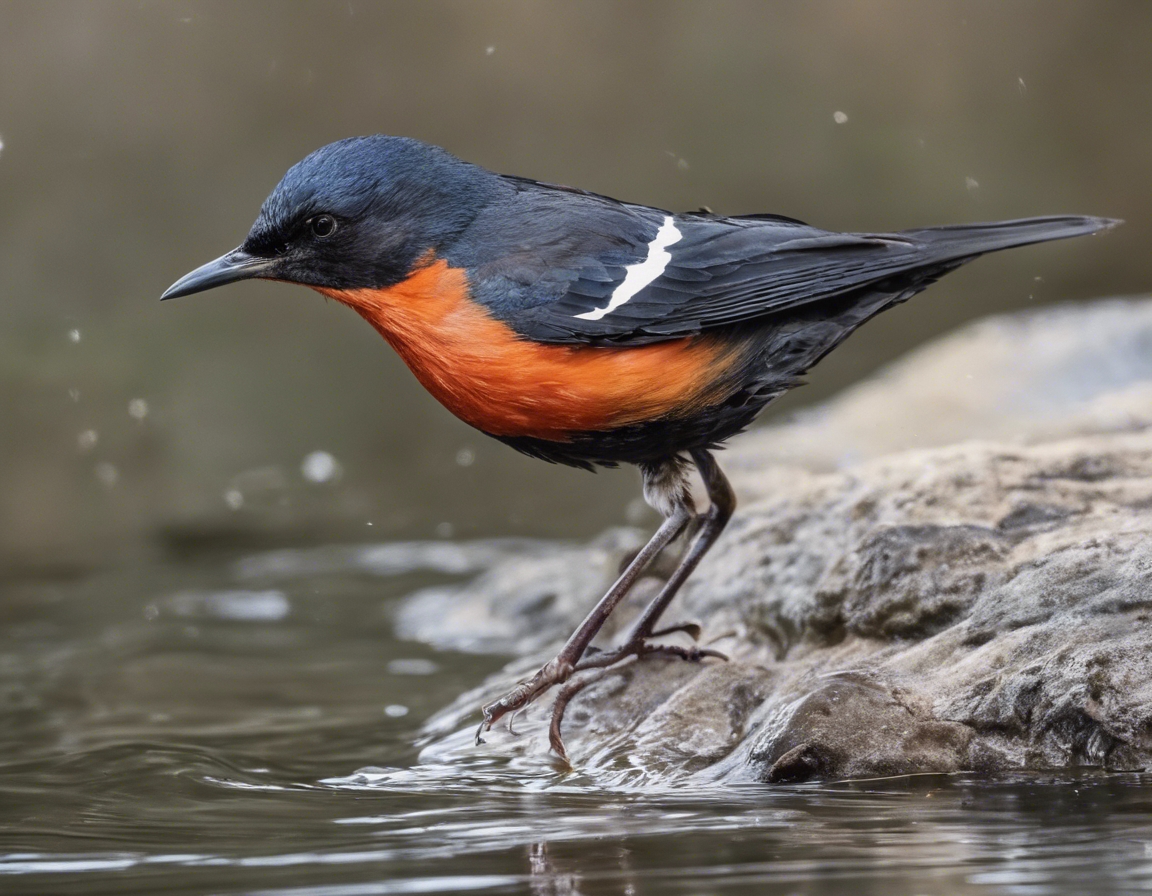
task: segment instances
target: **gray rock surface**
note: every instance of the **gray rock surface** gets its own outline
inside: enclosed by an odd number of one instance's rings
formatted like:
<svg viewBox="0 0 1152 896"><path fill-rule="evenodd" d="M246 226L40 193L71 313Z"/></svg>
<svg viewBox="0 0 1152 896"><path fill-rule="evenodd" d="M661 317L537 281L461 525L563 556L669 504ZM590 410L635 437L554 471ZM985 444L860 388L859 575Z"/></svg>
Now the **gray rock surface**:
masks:
<svg viewBox="0 0 1152 896"><path fill-rule="evenodd" d="M1152 301L1110 301L982 322L923 350L796 422L753 433L727 454L743 504L727 532L690 581L667 618L699 620L706 642L732 658L695 665L654 658L600 674L568 708L564 735L574 767L623 782L654 783L683 780L779 782L931 772L1100 767L1130 769L1152 766L1152 394ZM469 751L477 704L502 692L547 659L603 587L632 542L620 537L548 558L509 559L452 594L453 613L475 641L484 631L521 633L502 642L528 653L429 722L425 761L446 761ZM544 699L481 748L502 756L543 757L550 703ZM445 601L424 594L401 611L408 632L419 632L421 615L445 612ZM558 597L525 628L523 609L549 578Z"/></svg>

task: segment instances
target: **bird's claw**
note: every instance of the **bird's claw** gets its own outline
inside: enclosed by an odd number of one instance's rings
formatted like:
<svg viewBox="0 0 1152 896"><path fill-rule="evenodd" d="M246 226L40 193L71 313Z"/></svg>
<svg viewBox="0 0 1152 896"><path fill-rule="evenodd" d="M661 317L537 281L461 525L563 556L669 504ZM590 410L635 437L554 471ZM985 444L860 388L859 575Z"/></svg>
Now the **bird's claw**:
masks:
<svg viewBox="0 0 1152 896"><path fill-rule="evenodd" d="M703 629L698 623L692 622L687 622L671 626L652 632L650 638L662 637L674 633L682 633L686 634L694 641L698 641L702 635Z"/></svg>
<svg viewBox="0 0 1152 896"><path fill-rule="evenodd" d="M540 694L556 684L562 683L568 679L573 671L573 666L558 657L541 668L529 681L520 683L504 696L482 707L483 719L476 733L476 745L483 744L482 734L490 729L502 717L510 712L514 715L528 705Z"/></svg>
<svg viewBox="0 0 1152 896"><path fill-rule="evenodd" d="M678 631L686 631L690 628L700 629L694 623L658 631L650 635L638 635L616 650L602 652L577 664L573 671L577 672L593 669L608 669L633 656L639 659L655 655L664 655L690 662L698 662L706 658L715 658L727 662L729 657L718 651L706 648L650 643L649 638ZM569 682L558 693L554 703L552 717L549 728L549 742L552 749L564 763L570 764L563 742L561 728L563 717L569 703L578 693L602 676L590 675Z"/></svg>
<svg viewBox="0 0 1152 896"><path fill-rule="evenodd" d="M591 669L606 669L630 657L642 658L647 656L664 655L690 662L697 662L706 658L729 659L723 653L706 648L650 643L650 638L683 631L695 640L700 636L700 627L694 623L686 623L647 634L638 634L621 647L608 651L595 651L574 665L558 657L544 666L529 680L519 684L505 695L482 707L483 719L476 733L476 745L484 743L482 735L504 716L511 713L513 717L542 693L557 684L564 684L574 673ZM563 761L568 761L561 734L561 723L568 704L578 693L594 681L598 676L589 676L569 683L558 693L554 705L549 731L549 742L552 749Z"/></svg>

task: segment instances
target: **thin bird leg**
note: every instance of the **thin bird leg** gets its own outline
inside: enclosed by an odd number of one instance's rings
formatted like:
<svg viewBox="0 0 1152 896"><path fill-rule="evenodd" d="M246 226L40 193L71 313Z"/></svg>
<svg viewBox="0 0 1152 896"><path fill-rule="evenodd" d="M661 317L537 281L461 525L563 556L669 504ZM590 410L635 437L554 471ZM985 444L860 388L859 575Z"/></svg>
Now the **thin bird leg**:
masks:
<svg viewBox="0 0 1152 896"><path fill-rule="evenodd" d="M551 748L561 760L570 765L569 759L561 737L560 725L567 706L573 698L591 684L602 679L610 671L601 671L570 680L561 687L555 698L552 718L549 730L549 740Z"/></svg>
<svg viewBox="0 0 1152 896"><path fill-rule="evenodd" d="M703 515L704 521L689 551L655 598L650 602L634 625L626 641L621 647L585 658L575 665L574 671L607 668L630 656L641 657L654 654L671 655L687 661L698 661L704 657L728 658L717 651L697 647L685 648L674 645L655 645L647 642L654 634L654 626L679 589L720 535L735 510L736 498L730 484L709 452L698 448L691 455L702 477L711 502L709 509ZM550 730L550 744L557 754L566 759L561 734L562 717L571 699L594 678L565 688L554 704ZM687 625L663 629L664 633L686 629Z"/></svg>
<svg viewBox="0 0 1152 896"><path fill-rule="evenodd" d="M483 707L483 720L477 732L477 743L481 742L481 735L506 713L523 708L539 694L553 685L567 680L587 648L614 609L657 555L680 534L692 517L692 511L686 503L676 505L650 540L640 551L601 600L572 635L555 658L540 669L530 680L519 685L503 697Z"/></svg>
<svg viewBox="0 0 1152 896"><path fill-rule="evenodd" d="M703 518L699 533L685 557L656 597L649 604L634 625L626 645L641 642L653 636L655 625L684 582L693 571L718 538L733 515L736 505L736 496L729 482L710 453L702 449L693 449L691 455L700 473L711 503ZM663 631L670 632L684 627L675 626Z"/></svg>

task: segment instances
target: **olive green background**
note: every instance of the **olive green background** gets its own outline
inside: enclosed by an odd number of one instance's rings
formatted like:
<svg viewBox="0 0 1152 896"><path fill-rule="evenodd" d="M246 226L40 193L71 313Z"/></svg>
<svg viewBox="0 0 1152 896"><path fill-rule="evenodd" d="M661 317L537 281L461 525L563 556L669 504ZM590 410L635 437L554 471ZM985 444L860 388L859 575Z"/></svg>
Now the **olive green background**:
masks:
<svg viewBox="0 0 1152 896"><path fill-rule="evenodd" d="M1149 170L1152 146L1152 3L1094 2L564 3L0 2L0 569L58 568L167 551L319 541L514 533L579 536L624 519L639 490L630 470L592 476L522 458L458 422L426 395L376 334L350 313L301 288L258 282L160 305L158 294L182 273L239 243L264 197L289 165L320 144L349 135L378 132L418 136L485 166L671 208L710 207L722 213L779 212L829 228L874 230L1065 212L1118 216L1129 223L1106 237L1022 250L978 262L869 326L826 362L777 414L824 396L915 345L981 314L1146 289L1152 284ZM333 453L344 473L336 482L307 483L299 465L315 449ZM148 404L142 421L128 414L134 398Z"/></svg>

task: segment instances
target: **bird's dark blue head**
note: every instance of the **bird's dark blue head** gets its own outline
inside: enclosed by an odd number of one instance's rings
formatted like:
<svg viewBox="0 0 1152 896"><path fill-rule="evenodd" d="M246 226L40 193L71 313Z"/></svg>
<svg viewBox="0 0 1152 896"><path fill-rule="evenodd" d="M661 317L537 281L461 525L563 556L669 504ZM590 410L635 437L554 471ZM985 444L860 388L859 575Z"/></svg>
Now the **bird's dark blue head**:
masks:
<svg viewBox="0 0 1152 896"><path fill-rule="evenodd" d="M248 278L273 279L335 289L382 288L401 282L429 252L439 252L461 234L480 210L505 188L502 179L478 167L461 161L440 148L407 138L379 136L350 138L322 147L291 168L266 200L245 241L237 249L181 278L161 298L173 298Z"/></svg>

